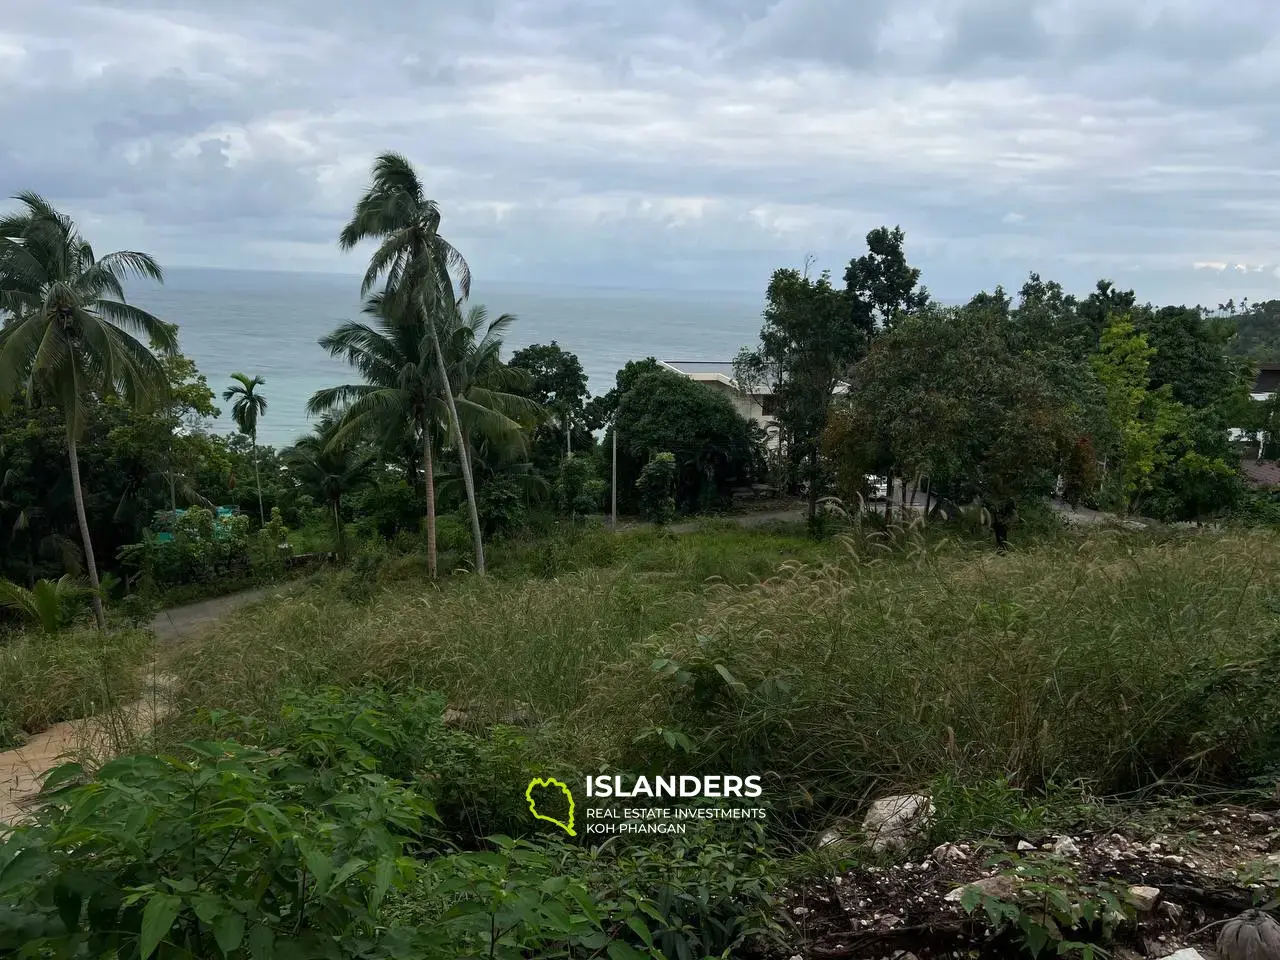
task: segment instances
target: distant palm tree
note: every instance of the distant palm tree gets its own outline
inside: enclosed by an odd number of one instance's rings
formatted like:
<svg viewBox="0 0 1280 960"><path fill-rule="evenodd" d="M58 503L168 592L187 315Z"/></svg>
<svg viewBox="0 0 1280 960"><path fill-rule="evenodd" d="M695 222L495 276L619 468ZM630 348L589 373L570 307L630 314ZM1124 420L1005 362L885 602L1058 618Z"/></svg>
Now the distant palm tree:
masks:
<svg viewBox="0 0 1280 960"><path fill-rule="evenodd" d="M346 556L346 538L341 516L342 497L370 482L375 459L367 453L358 450L353 443L338 436L340 422L332 417L324 417L317 425L313 433L301 439L292 447L282 452L283 459L302 487L328 505L334 521L336 551L341 558Z"/></svg>
<svg viewBox="0 0 1280 960"><path fill-rule="evenodd" d="M29 402L40 399L59 405L65 417L72 486L97 625L106 629L97 570L86 512L76 444L86 425L89 405L97 398L118 393L131 405L143 407L163 400L168 390L167 376L156 356L133 332L145 334L154 348L168 354L177 353L176 329L126 301L121 282L131 275L162 282L162 269L148 254L124 250L97 257L72 220L33 192L16 196L24 209L0 219L0 311L11 315L0 334L0 404L8 404L23 387Z"/></svg>
<svg viewBox="0 0 1280 960"><path fill-rule="evenodd" d="M425 321L441 382L449 384L448 368L440 340L457 317L457 302L451 270L456 272L460 297L465 300L470 290L470 271L463 256L439 234L440 214L437 205L426 196L423 185L408 159L391 152L375 159L371 186L357 203L351 220L340 233L339 246L348 251L368 238L382 241L372 256L362 284L362 297L384 278L387 294L395 303L393 314L420 313ZM473 478L452 388L443 391L457 448L471 521L476 573L485 574L485 560Z"/></svg>
<svg viewBox="0 0 1280 960"><path fill-rule="evenodd" d="M266 397L256 391L258 387L265 385L265 378L256 375L251 379L244 374L236 372L231 375L233 383L222 392L223 400L234 401L231 410L231 415L240 432L250 437L252 445L252 454L260 516L260 524L265 526L265 517L259 471L258 454L256 443L257 429L259 418L265 414L268 406Z"/></svg>

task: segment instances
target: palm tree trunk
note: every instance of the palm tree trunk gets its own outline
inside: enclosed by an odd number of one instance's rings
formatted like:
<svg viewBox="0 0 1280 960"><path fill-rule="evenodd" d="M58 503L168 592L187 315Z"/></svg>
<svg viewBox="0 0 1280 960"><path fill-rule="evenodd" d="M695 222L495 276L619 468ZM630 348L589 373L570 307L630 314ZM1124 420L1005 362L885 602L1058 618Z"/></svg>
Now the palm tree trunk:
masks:
<svg viewBox="0 0 1280 960"><path fill-rule="evenodd" d="M433 580L437 578L437 525L433 468L432 443L428 426L423 423L423 459L427 507L426 521L427 525L427 542L429 574Z"/></svg>
<svg viewBox="0 0 1280 960"><path fill-rule="evenodd" d="M252 439L252 452L254 464L255 479L260 516L260 526L265 527L265 517L259 471L259 467L256 444L256 434Z"/></svg>
<svg viewBox="0 0 1280 960"><path fill-rule="evenodd" d="M336 549L339 560L345 560L345 538L340 511L340 504L337 499L332 502L332 510L335 524L336 542Z"/></svg>
<svg viewBox="0 0 1280 960"><path fill-rule="evenodd" d="M461 472L466 494L472 529L476 572L481 576L485 575L485 560L473 478L465 439L462 434L452 387L448 376L447 367L439 339L434 318L429 318L432 340L440 377L444 387L451 424L458 451Z"/></svg>
<svg viewBox="0 0 1280 960"><path fill-rule="evenodd" d="M77 449L74 434L68 431L68 449L74 500L78 524L80 528L81 536L89 582L93 591L92 600L95 617L99 631L105 632L106 625L101 596L99 592L100 585L85 507L79 467Z"/></svg>

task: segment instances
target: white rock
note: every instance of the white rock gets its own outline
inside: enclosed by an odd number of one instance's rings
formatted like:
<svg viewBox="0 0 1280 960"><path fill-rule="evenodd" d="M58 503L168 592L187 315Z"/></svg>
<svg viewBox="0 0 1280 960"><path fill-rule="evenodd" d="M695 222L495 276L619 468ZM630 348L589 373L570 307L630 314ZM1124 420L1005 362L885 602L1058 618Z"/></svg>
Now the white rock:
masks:
<svg viewBox="0 0 1280 960"><path fill-rule="evenodd" d="M1019 840L1016 849L1020 852L1032 851L1036 849L1034 845L1027 841L1023 840Z"/></svg>
<svg viewBox="0 0 1280 960"><path fill-rule="evenodd" d="M936 847L932 852L933 859L941 864L945 863L964 862L968 860L968 854L956 844L952 843L943 843Z"/></svg>
<svg viewBox="0 0 1280 960"><path fill-rule="evenodd" d="M1162 960L1206 960L1195 948L1184 948L1159 959Z"/></svg>
<svg viewBox="0 0 1280 960"><path fill-rule="evenodd" d="M830 828L821 834L818 843L818 847L822 848L843 842L847 839L843 836L837 828Z"/></svg>
<svg viewBox="0 0 1280 960"><path fill-rule="evenodd" d="M1159 888L1141 885L1129 886L1126 895L1126 900L1139 911L1148 912L1153 908L1160 895Z"/></svg>
<svg viewBox="0 0 1280 960"><path fill-rule="evenodd" d="M1056 838L1051 851L1057 856L1064 857L1078 856L1080 852L1079 846L1073 838L1069 836L1061 836Z"/></svg>
<svg viewBox="0 0 1280 960"><path fill-rule="evenodd" d="M884 797L873 802L864 819L862 829L870 842L873 851L880 852L904 849L910 840L918 836L930 827L935 811L934 805L927 795L914 794Z"/></svg>
<svg viewBox="0 0 1280 960"><path fill-rule="evenodd" d="M944 896L944 900L948 902L960 902L968 889L974 888L980 891L984 895L1007 901L1013 900L1017 893L1017 882L1010 876L998 874L954 889Z"/></svg>

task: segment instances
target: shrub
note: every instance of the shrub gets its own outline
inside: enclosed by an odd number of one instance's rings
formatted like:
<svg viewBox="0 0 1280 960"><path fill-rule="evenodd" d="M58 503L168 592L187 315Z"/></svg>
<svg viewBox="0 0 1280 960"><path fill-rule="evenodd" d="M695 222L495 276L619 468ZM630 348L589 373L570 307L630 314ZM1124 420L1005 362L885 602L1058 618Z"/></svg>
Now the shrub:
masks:
<svg viewBox="0 0 1280 960"><path fill-rule="evenodd" d="M675 509L674 489L675 473L675 457L670 453L658 453L642 469L637 484L641 513L645 519L658 525L669 523L674 517Z"/></svg>
<svg viewBox="0 0 1280 960"><path fill-rule="evenodd" d="M498 474L484 480L477 492L476 503L484 537L493 537L509 534L519 529L523 524L527 513L524 494L516 478L508 474ZM460 507L460 513L469 525L464 509Z"/></svg>
<svg viewBox="0 0 1280 960"><path fill-rule="evenodd" d="M14 611L27 625L47 634L55 634L70 627L75 618L87 609L87 600L93 593L86 583L68 574L55 581L43 579L37 580L31 590L0 578L0 607Z"/></svg>
<svg viewBox="0 0 1280 960"><path fill-rule="evenodd" d="M561 511L571 517L596 512L600 509L606 485L595 474L595 464L590 457L569 455L562 460L556 484L556 495Z"/></svg>
<svg viewBox="0 0 1280 960"><path fill-rule="evenodd" d="M249 518L244 515L236 515L216 523L213 511L200 507L190 507L172 522L172 540L162 540L149 530L145 531L142 542L121 547L118 558L127 566L133 566L145 585L161 590L180 585L196 583L210 583L242 573L250 566ZM167 515L157 514L158 523L168 523Z"/></svg>
<svg viewBox="0 0 1280 960"><path fill-rule="evenodd" d="M672 850L586 851L555 839L535 844L497 836L490 851L450 852L450 827L435 814L433 799L450 773L475 781L474 758L450 758L440 723L441 699L430 695L326 691L291 696L278 722L222 715L209 720L261 743L250 747L240 740L192 741L179 756L130 756L108 763L91 783L77 764L58 769L46 784L53 791L33 824L20 826L0 843L0 952L25 951L28 955L201 956L409 957L437 960L462 956L519 957L607 953L611 960L700 956L713 950L727 955L749 936L770 928L770 866L757 844L691 839ZM421 763L420 794L396 776ZM501 795L518 794L503 782Z"/></svg>

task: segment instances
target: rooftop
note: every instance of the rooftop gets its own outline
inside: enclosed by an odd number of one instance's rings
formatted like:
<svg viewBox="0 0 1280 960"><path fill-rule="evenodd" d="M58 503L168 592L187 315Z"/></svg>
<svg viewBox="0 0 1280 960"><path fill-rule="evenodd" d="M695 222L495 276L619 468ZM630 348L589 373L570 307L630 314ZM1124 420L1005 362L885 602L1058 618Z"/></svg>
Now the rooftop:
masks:
<svg viewBox="0 0 1280 960"><path fill-rule="evenodd" d="M695 360L659 360L660 365L697 381L720 381L738 387L734 371L733 361ZM753 393L762 396L773 395L776 384L771 378L757 386ZM848 391L848 384L840 382L833 393L842 394Z"/></svg>
<svg viewBox="0 0 1280 960"><path fill-rule="evenodd" d="M692 379L702 381L721 381L737 387L733 361L689 360L659 360L660 364ZM756 393L762 395L773 394L773 385L770 381L758 386Z"/></svg>

